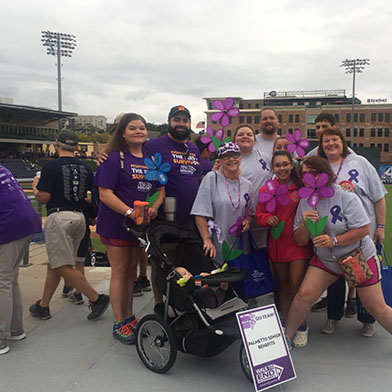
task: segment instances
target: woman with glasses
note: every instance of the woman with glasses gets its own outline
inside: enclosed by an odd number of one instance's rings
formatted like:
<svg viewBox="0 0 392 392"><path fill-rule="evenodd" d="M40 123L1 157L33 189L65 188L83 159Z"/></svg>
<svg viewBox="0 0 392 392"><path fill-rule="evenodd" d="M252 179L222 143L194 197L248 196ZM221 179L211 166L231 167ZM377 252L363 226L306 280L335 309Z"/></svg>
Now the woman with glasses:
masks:
<svg viewBox="0 0 392 392"><path fill-rule="evenodd" d="M203 241L203 246L206 254L215 259L221 264L224 262L221 249L223 241L226 241L231 249L238 248L238 239L243 233L249 229L250 223L254 214L254 206L252 201L255 199L251 182L240 175L241 153L237 144L230 142L220 146L218 150L218 158L220 163L220 167L219 171L209 172L204 178L201 183L192 208L191 215L195 216L196 224Z"/></svg>

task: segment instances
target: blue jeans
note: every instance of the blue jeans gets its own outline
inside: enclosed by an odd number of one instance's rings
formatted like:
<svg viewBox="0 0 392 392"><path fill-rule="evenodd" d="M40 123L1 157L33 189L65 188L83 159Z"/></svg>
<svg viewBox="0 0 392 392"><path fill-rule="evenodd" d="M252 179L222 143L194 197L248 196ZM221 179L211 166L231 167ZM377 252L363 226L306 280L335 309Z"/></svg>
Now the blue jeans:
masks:
<svg viewBox="0 0 392 392"><path fill-rule="evenodd" d="M328 288L327 296L328 296L327 318L331 320L339 320L343 317L344 313L345 297L346 286L344 278L340 277L339 279ZM356 296L357 310L357 318L359 322L373 324L376 320L366 310L363 306L360 300L358 295Z"/></svg>

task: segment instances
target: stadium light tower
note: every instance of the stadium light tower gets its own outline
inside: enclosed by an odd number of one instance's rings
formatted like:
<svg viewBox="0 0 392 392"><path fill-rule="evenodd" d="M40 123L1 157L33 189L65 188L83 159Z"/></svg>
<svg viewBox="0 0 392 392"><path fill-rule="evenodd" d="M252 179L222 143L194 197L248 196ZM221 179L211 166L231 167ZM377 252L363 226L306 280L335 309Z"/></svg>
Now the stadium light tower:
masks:
<svg viewBox="0 0 392 392"><path fill-rule="evenodd" d="M42 35L41 42L42 40L43 45L47 50L47 55L57 56L57 70L58 92L58 110L61 111L62 109L62 88L61 84L62 80L61 75L61 57L72 57L72 52L76 46L76 38L74 35L55 32L45 31L41 31Z"/></svg>
<svg viewBox="0 0 392 392"><path fill-rule="evenodd" d="M355 73L363 73L363 70L366 65L370 65L370 59L353 59L349 60L347 59L342 61L341 67L345 67L346 73L352 73L353 75L352 101L351 122L351 130L350 134L351 148L354 144L354 127L355 105L354 103L355 99Z"/></svg>

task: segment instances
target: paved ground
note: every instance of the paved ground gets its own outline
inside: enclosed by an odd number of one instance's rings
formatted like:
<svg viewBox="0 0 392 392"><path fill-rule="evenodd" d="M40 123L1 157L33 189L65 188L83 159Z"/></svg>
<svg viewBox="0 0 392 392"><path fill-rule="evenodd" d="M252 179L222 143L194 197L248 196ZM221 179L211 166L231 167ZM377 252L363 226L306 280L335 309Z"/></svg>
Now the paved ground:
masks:
<svg viewBox="0 0 392 392"><path fill-rule="evenodd" d="M90 322L85 318L88 312L87 305L76 306L57 293L51 306L53 318L46 321L36 320L27 313L28 305L41 296L45 267L45 254L42 247L33 244L31 251L33 266L21 269L20 279L25 307L25 328L28 333L27 340L11 343L11 352L0 357L0 391L48 392L153 391L223 391L253 391L253 387L243 375L239 362L239 341L216 357L205 359L178 353L177 360L170 372L164 375L157 375L147 370L138 358L135 347L123 345L111 338L112 316L110 307L101 320ZM392 337L378 326L376 335L369 340L360 336L360 324L354 319L344 319L340 328L330 337L319 332L326 313L311 313L309 319L310 326L309 345L302 349L293 349L292 356L298 378L274 389L282 391L311 391L320 392L343 391L390 392L392 383ZM87 273L88 278L101 291L108 292L109 269L104 268L92 268ZM152 294L134 299L137 316L152 312ZM270 302L270 297L259 298L259 305Z"/></svg>

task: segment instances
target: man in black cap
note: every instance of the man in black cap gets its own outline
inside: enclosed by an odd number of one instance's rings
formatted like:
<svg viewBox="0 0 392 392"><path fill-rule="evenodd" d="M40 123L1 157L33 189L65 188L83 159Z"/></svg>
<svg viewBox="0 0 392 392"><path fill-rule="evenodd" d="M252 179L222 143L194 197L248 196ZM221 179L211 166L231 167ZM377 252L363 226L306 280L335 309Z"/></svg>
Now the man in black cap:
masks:
<svg viewBox="0 0 392 392"><path fill-rule="evenodd" d="M78 148L78 136L72 131L61 131L58 136L56 143L56 149L59 157L43 166L40 179L34 178L32 186L34 195L39 203L46 204L47 216L44 229L48 259L48 265L46 279L42 298L30 307L30 311L33 316L43 319L51 318L49 307L50 301L62 277L79 292L84 294L89 298L92 311L87 317L90 321L100 317L109 305L109 297L103 294L99 294L94 290L80 271L74 269L77 250L86 230L85 218L82 212L82 204L87 195L87 191L93 188L93 174L90 168L74 156L75 152Z"/></svg>

